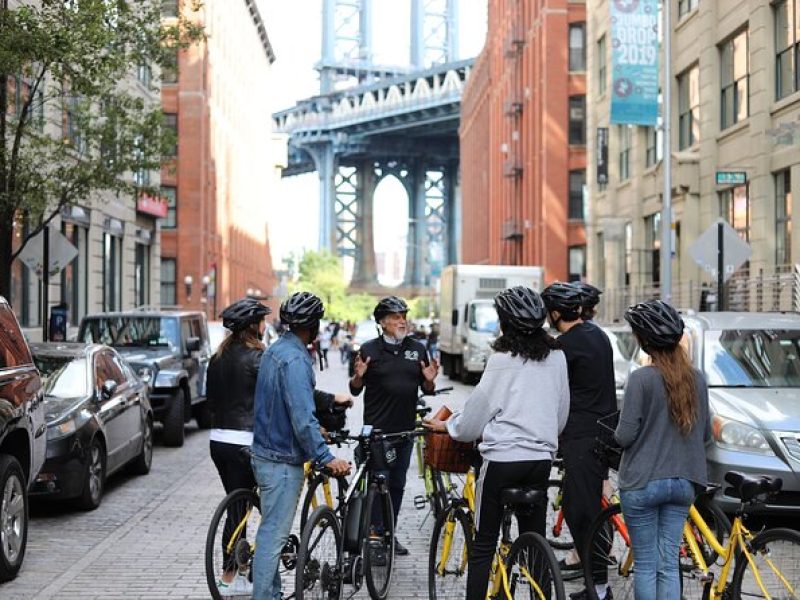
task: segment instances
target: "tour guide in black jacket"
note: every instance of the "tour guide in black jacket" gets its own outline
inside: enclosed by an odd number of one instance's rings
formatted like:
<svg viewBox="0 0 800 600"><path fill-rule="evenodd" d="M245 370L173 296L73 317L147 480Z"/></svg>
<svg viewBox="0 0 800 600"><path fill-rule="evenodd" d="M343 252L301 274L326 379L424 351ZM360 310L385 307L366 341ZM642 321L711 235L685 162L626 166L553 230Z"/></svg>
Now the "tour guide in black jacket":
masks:
<svg viewBox="0 0 800 600"><path fill-rule="evenodd" d="M438 364L436 360L429 361L425 348L421 343L407 336L408 328L406 317L408 306L400 297L388 296L379 302L373 313L382 330L381 336L364 344L355 360L355 373L350 382L350 392L356 396L366 387L364 402L364 423L388 433L414 430L416 420L417 388L427 393L433 393L435 379L438 373ZM409 439L396 445L396 460L384 474L387 479L396 523L402 500L413 444ZM395 553L401 555L408 554L408 550L395 540Z"/></svg>

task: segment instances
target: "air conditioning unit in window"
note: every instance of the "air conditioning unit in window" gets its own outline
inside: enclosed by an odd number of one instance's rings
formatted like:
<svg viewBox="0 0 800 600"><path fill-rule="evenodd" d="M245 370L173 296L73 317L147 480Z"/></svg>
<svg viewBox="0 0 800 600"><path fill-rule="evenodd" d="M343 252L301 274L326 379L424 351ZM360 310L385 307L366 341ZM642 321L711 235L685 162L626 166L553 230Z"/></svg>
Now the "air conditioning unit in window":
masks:
<svg viewBox="0 0 800 600"><path fill-rule="evenodd" d="M522 24L521 22L515 22L512 26L505 40L504 47L504 55L508 58L513 58L519 55L525 44L524 34Z"/></svg>
<svg viewBox="0 0 800 600"><path fill-rule="evenodd" d="M510 219L506 219L502 224L502 228L501 232L503 240L517 240L522 239L523 235L521 220L512 218Z"/></svg>
<svg viewBox="0 0 800 600"><path fill-rule="evenodd" d="M504 162L503 173L505 177L516 178L521 176L523 172L523 168L519 160L515 159L509 159Z"/></svg>
<svg viewBox="0 0 800 600"><path fill-rule="evenodd" d="M515 99L504 101L504 114L507 116L516 116L522 113L523 107L523 103L517 98L513 98Z"/></svg>

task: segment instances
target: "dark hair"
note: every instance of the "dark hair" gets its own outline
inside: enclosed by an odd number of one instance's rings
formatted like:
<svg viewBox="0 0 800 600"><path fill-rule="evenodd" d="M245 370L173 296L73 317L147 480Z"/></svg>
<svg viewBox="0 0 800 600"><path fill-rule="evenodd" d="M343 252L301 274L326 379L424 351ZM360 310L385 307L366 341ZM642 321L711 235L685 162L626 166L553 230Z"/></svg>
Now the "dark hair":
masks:
<svg viewBox="0 0 800 600"><path fill-rule="evenodd" d="M242 329L233 332L226 336L215 352L215 356L221 357L228 348L235 344L241 344L249 347L247 348L264 350L265 346L262 341L259 332L260 320L259 322L251 323Z"/></svg>
<svg viewBox="0 0 800 600"><path fill-rule="evenodd" d="M503 333L492 345L492 349L498 352L509 353L513 356L521 356L524 360L543 361L552 350L562 349L557 339L548 334L545 330L540 328L531 334L524 334L511 327L503 328Z"/></svg>

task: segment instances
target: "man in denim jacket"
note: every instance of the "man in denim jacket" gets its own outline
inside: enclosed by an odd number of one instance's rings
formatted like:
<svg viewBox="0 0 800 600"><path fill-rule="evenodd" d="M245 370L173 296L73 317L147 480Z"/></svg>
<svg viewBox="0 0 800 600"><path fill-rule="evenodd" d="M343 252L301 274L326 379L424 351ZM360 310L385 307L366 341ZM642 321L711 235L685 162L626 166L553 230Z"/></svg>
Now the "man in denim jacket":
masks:
<svg viewBox="0 0 800 600"><path fill-rule="evenodd" d="M289 330L262 355L255 393L254 439L252 446L252 465L259 488L262 519L257 533L254 563L254 600L279 600L281 596L281 583L278 571L281 551L289 535L303 483L303 463L309 460L328 467L335 475L346 475L350 465L344 460L334 458L321 435L319 423L314 414L314 392L315 380L312 363L306 347L317 335L325 307L319 298L307 292L297 292L280 306L280 320Z"/></svg>

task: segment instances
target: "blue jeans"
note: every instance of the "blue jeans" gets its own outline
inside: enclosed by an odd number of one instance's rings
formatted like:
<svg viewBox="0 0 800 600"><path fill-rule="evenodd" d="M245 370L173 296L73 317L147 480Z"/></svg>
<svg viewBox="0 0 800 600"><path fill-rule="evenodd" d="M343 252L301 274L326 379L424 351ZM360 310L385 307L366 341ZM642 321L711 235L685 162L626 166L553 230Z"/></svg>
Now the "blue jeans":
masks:
<svg viewBox="0 0 800 600"><path fill-rule="evenodd" d="M302 466L272 461L253 456L252 465L260 492L261 513L262 517L256 537L256 548L253 565L254 579L253 600L279 600L281 596L281 580L279 574L279 567L281 551L288 538L294 518L303 483L304 473Z"/></svg>
<svg viewBox="0 0 800 600"><path fill-rule="evenodd" d="M691 481L679 478L652 480L645 487L633 490L622 490L620 494L623 514L629 531L635 559L634 592L636 600L680 600L679 548L683 527L687 517L689 508L695 497L695 492Z"/></svg>

